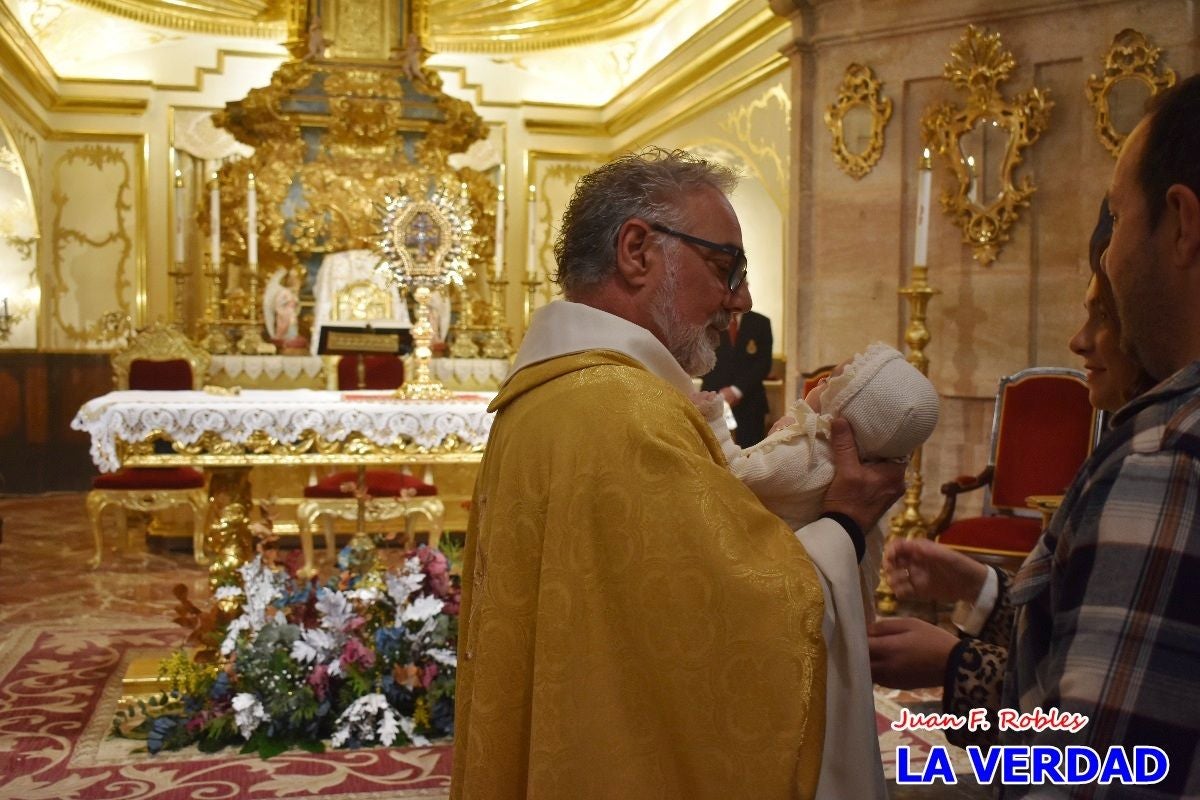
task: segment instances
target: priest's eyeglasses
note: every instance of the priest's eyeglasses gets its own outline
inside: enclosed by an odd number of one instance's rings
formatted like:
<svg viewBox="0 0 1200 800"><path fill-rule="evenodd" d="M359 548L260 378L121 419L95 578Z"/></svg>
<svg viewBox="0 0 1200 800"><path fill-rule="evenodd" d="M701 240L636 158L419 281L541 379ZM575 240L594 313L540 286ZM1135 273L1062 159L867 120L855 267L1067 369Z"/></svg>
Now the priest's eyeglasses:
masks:
<svg viewBox="0 0 1200 800"><path fill-rule="evenodd" d="M736 292L745 280L748 269L747 257L744 250L733 245L719 244L685 233L678 231L657 223L651 223L650 227L654 230L696 245L728 255L732 258L728 273L725 277L730 294Z"/></svg>

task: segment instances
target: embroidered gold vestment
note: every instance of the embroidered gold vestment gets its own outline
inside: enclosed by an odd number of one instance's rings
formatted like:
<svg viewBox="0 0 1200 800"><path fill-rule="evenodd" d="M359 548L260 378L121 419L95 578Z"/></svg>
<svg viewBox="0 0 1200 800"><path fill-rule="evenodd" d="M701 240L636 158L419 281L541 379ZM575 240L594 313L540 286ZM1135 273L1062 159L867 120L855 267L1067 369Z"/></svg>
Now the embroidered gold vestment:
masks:
<svg viewBox="0 0 1200 800"><path fill-rule="evenodd" d="M813 796L821 763L826 657L822 631L823 598L818 576L801 542L730 473L710 427L684 394L624 354L592 349L533 364L512 375L492 404L498 413L480 470L471 514L463 575L452 797L465 799L710 798L793 798Z"/></svg>

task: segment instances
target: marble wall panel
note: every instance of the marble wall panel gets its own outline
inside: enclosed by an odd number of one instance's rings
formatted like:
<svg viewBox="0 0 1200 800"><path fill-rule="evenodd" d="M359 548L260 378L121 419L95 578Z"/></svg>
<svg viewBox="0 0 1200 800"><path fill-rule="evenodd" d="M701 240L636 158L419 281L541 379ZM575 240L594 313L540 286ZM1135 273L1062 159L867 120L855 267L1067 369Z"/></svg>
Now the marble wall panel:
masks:
<svg viewBox="0 0 1200 800"><path fill-rule="evenodd" d="M947 164L934 161L934 212L928 238L929 283L941 292L929 304L930 376L943 396L943 419L924 453L925 511L937 509L937 485L958 475L978 472L986 462L994 392L999 377L1031 365L1079 365L1066 343L1082 320L1081 301L1088 277L1087 244L1114 161L1093 133L1094 115L1083 94L1086 80L1101 70L1113 36L1126 26L1138 29L1163 50L1163 63L1185 77L1196 70L1200 23L1187 0L1080 0L1071 4L1046 0L816 0L773 4L779 10L792 6L793 46L785 50L791 60L794 146L792 189L800 235L807 239L788 268L801 283L801 300L809 311L792 318L789 359L822 364L860 347L865 335L903 347L907 310L895 292L908 281L913 255L921 118L935 102L965 103L967 97L942 78L943 67L969 23L1000 33L1002 44L1016 59L1016 68L1000 88L1006 98L1039 86L1055 104L1047 130L1026 153L1016 176L1030 175L1038 188L996 261L986 268L974 260L959 231L936 206L951 177ZM895 105L880 162L861 182L839 171L829 151L830 136L821 119L850 61L870 66Z"/></svg>

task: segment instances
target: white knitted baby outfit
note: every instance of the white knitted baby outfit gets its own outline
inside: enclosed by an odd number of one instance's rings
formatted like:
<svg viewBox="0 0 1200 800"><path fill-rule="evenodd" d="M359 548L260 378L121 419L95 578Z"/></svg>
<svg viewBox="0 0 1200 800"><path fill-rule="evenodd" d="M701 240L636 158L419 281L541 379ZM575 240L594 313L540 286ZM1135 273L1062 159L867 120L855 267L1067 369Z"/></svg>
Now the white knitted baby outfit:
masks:
<svg viewBox="0 0 1200 800"><path fill-rule="evenodd" d="M938 395L932 384L895 349L877 342L853 358L840 375L829 379L821 399L822 412L817 413L800 397L789 411L795 422L769 435L761 442L744 450L737 449L721 417L720 404L702 396L695 402L711 426L726 455L733 473L755 493L762 503L796 530L814 521L821 513L824 496L835 473L829 436L833 417L842 416L851 423L862 460L904 459L929 437L937 423L939 411ZM872 597L877 584L883 544L883 534L878 526L867 534L867 551L860 565L865 605L873 609Z"/></svg>

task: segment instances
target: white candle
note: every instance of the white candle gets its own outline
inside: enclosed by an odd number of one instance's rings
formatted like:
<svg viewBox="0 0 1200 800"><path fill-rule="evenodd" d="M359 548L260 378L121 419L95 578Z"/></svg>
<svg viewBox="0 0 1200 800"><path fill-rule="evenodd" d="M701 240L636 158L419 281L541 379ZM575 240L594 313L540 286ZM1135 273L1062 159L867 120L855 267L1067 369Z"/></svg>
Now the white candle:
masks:
<svg viewBox="0 0 1200 800"><path fill-rule="evenodd" d="M184 194L184 183L181 169L175 169L175 216L174 259L176 263L183 263L185 255Z"/></svg>
<svg viewBox="0 0 1200 800"><path fill-rule="evenodd" d="M254 173L250 172L248 176L247 203L247 263L252 271L256 270L258 261L257 246L257 207L256 186Z"/></svg>
<svg viewBox="0 0 1200 800"><path fill-rule="evenodd" d="M925 147L919 171L918 186L918 197L914 260L914 265L921 266L926 266L930 210L930 203L932 168L929 149Z"/></svg>
<svg viewBox="0 0 1200 800"><path fill-rule="evenodd" d="M529 241L528 246L527 269L531 279L536 276L537 268L536 215L537 211L536 186L530 183L528 199Z"/></svg>
<svg viewBox="0 0 1200 800"><path fill-rule="evenodd" d="M973 155L967 157L967 162L970 179L969 190L969 200L974 204L978 204L979 200L979 192L978 179L975 160Z"/></svg>
<svg viewBox="0 0 1200 800"><path fill-rule="evenodd" d="M496 213L495 254L495 272L497 280L502 280L504 275L506 198L505 193L505 167L501 163L499 171L499 184Z"/></svg>
<svg viewBox="0 0 1200 800"><path fill-rule="evenodd" d="M221 260L221 249L220 196L218 173L214 171L211 175L210 202L210 239L211 261L214 270L219 268Z"/></svg>

